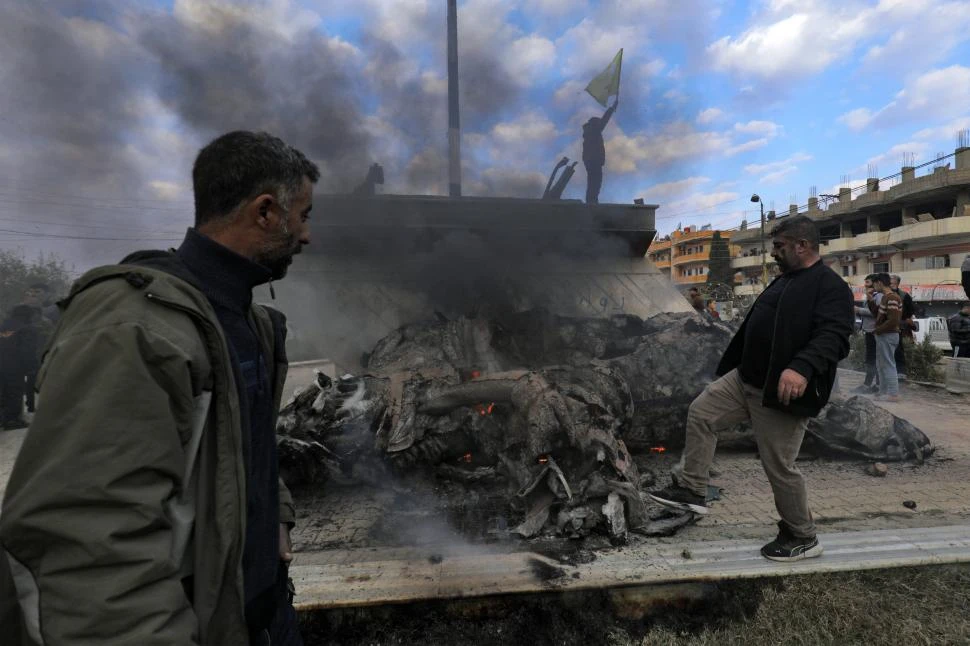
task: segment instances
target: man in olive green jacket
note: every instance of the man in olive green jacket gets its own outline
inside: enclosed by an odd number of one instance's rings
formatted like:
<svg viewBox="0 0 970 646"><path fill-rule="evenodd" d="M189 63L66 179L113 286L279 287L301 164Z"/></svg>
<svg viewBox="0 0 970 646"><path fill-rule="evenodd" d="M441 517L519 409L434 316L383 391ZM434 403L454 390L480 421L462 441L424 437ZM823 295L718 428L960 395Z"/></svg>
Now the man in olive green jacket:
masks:
<svg viewBox="0 0 970 646"><path fill-rule="evenodd" d="M291 558L288 531L294 520L292 501L276 475L274 430L286 369L284 319L277 311L252 304L249 285L283 276L295 253L309 241L307 221L318 171L299 151L264 133L235 132L219 138L201 151L193 170L197 222L178 251L137 253L120 265L97 268L80 277L61 306L63 311L38 376L38 406L9 481L0 518L0 640L5 644L268 644L273 613L293 612L288 598L278 603L276 564ZM252 355L264 388L255 391L245 357ZM300 644L298 636L273 641ZM263 526L254 528L254 506Z"/></svg>

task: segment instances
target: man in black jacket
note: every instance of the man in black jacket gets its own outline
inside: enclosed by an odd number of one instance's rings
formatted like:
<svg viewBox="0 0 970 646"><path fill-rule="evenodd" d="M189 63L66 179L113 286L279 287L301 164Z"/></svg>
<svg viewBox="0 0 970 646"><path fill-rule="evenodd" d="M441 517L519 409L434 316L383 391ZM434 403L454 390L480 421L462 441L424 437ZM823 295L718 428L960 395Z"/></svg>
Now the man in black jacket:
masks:
<svg viewBox="0 0 970 646"><path fill-rule="evenodd" d="M776 561L793 561L822 555L822 548L817 539L804 479L795 463L809 418L816 416L827 403L835 381L838 362L847 356L854 320L852 292L846 283L820 260L817 228L807 216L789 217L773 229L773 257L783 273L770 284L758 298L726 350L717 368L718 379L709 385L690 405L680 476L671 486L650 496L660 504L701 514L706 514L705 495L719 432L749 419L781 519L778 537L760 550L763 556Z"/></svg>

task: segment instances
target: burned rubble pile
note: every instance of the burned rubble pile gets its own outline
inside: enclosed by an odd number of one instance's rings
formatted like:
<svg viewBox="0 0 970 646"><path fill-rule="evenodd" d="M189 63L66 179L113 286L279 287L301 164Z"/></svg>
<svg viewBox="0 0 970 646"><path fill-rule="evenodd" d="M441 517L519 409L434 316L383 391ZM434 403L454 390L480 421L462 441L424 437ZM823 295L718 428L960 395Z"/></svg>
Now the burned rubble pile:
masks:
<svg viewBox="0 0 970 646"><path fill-rule="evenodd" d="M712 379L716 362L731 333L726 327L689 315L660 315L645 321L631 316L595 319L567 318L536 310L491 318L438 319L404 326L381 340L364 361L364 372L332 380L320 374L282 410L279 423L281 468L292 486L348 477L377 484L398 473L431 472L437 478L505 492L515 533L527 537L550 533L579 537L595 531L621 537L627 532L668 533L691 518L648 509L642 488L653 483L653 474L640 472L628 448L675 445L691 399Z"/></svg>
<svg viewBox="0 0 970 646"><path fill-rule="evenodd" d="M539 309L514 314L436 319L403 326L382 339L362 361L362 373L331 379L320 373L282 409L278 426L281 468L288 485L297 488L329 481L362 483L381 488L404 477L430 478L443 484L440 495L466 497L472 490L503 501L512 533L527 538L542 535L581 537L597 532L621 538L629 531L647 535L668 534L691 521L691 514L675 515L646 502L645 488L653 485L656 474L638 467L637 456L682 446L688 405L714 377L716 365L733 332L726 325L687 314L662 314L645 320L625 315L604 319L562 317ZM922 432L863 398L835 399L809 427L812 450L868 459L920 459L932 453L932 445Z"/></svg>

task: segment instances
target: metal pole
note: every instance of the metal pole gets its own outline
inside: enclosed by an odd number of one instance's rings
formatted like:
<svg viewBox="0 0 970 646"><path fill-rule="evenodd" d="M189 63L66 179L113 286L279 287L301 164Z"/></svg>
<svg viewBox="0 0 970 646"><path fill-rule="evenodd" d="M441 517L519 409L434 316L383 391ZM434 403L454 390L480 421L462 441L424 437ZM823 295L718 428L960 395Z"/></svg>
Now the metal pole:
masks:
<svg viewBox="0 0 970 646"><path fill-rule="evenodd" d="M764 290L767 284L767 272L766 253L765 230L765 218L763 200L759 200L761 219L760 223L761 229L760 233L762 248L762 289Z"/></svg>
<svg viewBox="0 0 970 646"><path fill-rule="evenodd" d="M449 144L449 196L454 197L461 197L460 115L459 110L458 53L457 26L457 0L448 0L447 35L449 120L448 140Z"/></svg>

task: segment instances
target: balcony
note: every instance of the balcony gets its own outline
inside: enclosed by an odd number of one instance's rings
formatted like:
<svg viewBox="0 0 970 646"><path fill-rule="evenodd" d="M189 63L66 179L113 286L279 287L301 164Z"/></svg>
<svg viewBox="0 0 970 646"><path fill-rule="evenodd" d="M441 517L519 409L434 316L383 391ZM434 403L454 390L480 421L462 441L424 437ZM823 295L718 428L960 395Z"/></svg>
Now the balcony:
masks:
<svg viewBox="0 0 970 646"><path fill-rule="evenodd" d="M942 242L945 238L950 243L954 236L963 236L970 239L970 217L953 217L942 219L900 226L889 231L889 244L905 244Z"/></svg>
<svg viewBox="0 0 970 646"><path fill-rule="evenodd" d="M756 267L760 267L762 264L762 257L759 253L758 255L743 257L734 257L731 262L731 267L735 269L740 269ZM771 264L774 262L771 257L766 255L765 258L766 264Z"/></svg>
<svg viewBox="0 0 970 646"><path fill-rule="evenodd" d="M685 264L695 262L707 262L709 259L709 251L701 252L674 256L672 264L676 266L677 265Z"/></svg>
<svg viewBox="0 0 970 646"><path fill-rule="evenodd" d="M760 223L756 226L750 227L744 230L733 232L731 239L732 244L738 244L746 242L754 242L761 239ZM767 230L765 235L767 236Z"/></svg>
<svg viewBox="0 0 970 646"><path fill-rule="evenodd" d="M707 273L702 275L684 276L672 276L672 281L676 284L702 284L707 282L708 277Z"/></svg>
<svg viewBox="0 0 970 646"><path fill-rule="evenodd" d="M656 267L662 269L669 269L671 266L671 261L669 257L660 259L654 261Z"/></svg>
<svg viewBox="0 0 970 646"><path fill-rule="evenodd" d="M821 247L821 255L825 256L840 255L857 250L857 238L851 237L847 238L837 238L826 241Z"/></svg>
<svg viewBox="0 0 970 646"><path fill-rule="evenodd" d="M878 231L857 235L854 239L856 242L856 249L860 251L871 251L876 250L890 246L890 237L891 231Z"/></svg>

